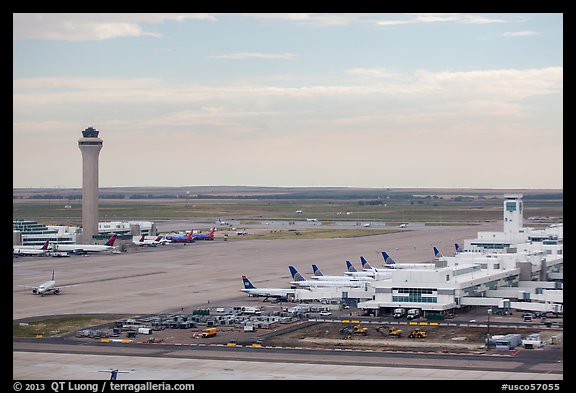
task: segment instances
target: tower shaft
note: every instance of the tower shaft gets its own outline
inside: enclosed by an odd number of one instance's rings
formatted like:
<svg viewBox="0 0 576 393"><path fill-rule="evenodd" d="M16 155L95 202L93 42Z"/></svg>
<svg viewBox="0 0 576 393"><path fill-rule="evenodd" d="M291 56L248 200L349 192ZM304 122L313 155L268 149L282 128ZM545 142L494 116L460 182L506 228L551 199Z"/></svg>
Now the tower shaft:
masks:
<svg viewBox="0 0 576 393"><path fill-rule="evenodd" d="M84 137L79 139L78 145L82 155L82 163L83 167L82 174L82 236L85 243L91 242L93 236L98 233L98 225L99 175L98 157L102 146L102 140L96 136L99 132L90 127L83 132Z"/></svg>

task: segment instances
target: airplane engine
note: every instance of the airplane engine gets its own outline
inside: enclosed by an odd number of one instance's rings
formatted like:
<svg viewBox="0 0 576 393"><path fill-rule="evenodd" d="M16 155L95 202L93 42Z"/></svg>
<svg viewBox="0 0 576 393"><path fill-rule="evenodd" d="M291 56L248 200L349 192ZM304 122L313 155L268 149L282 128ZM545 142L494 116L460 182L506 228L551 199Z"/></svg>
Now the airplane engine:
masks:
<svg viewBox="0 0 576 393"><path fill-rule="evenodd" d="M60 290L59 289L55 289L54 292L54 294L58 295L60 292Z"/></svg>
<svg viewBox="0 0 576 393"><path fill-rule="evenodd" d="M32 290L32 292L33 294L37 294L38 292L38 291L36 288Z"/></svg>

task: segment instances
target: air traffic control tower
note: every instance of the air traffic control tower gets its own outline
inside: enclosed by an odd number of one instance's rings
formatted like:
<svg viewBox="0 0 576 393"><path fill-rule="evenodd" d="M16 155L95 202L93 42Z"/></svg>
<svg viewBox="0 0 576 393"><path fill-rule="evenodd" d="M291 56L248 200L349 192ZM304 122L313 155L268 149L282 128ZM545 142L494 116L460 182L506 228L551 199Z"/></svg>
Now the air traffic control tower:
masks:
<svg viewBox="0 0 576 393"><path fill-rule="evenodd" d="M91 127L89 127L82 131L83 137L78 140L78 146L81 151L83 164L82 213L82 238L84 243L88 244L92 244L92 237L98 233L98 207L99 189L98 176L99 172L98 165L98 161L99 153L102 147L103 140L98 137L99 131Z"/></svg>

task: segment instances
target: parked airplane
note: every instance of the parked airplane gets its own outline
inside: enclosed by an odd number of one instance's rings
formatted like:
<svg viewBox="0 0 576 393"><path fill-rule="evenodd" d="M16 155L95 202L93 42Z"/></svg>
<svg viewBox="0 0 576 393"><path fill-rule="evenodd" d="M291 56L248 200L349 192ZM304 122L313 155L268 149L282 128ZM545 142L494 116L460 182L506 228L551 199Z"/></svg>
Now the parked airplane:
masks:
<svg viewBox="0 0 576 393"><path fill-rule="evenodd" d="M465 251L457 244L457 243L453 244L455 245L456 253L460 253Z"/></svg>
<svg viewBox="0 0 576 393"><path fill-rule="evenodd" d="M110 380L117 380L117 375L120 373L129 373L133 371L135 371L135 369L127 370L109 369L105 370L99 370L99 372L109 372L110 374Z"/></svg>
<svg viewBox="0 0 576 393"><path fill-rule="evenodd" d="M33 246L13 246L13 255L20 256L37 256L44 255L48 252L49 242L50 241L46 241L41 247Z"/></svg>
<svg viewBox="0 0 576 393"><path fill-rule="evenodd" d="M439 251L437 247L433 246L433 247L435 258L439 258L443 257L443 254Z"/></svg>
<svg viewBox="0 0 576 393"><path fill-rule="evenodd" d="M165 239L171 243L190 243L194 242L193 238L193 230L189 230L191 231L188 234L184 235L169 235L165 236Z"/></svg>
<svg viewBox="0 0 576 393"><path fill-rule="evenodd" d="M135 244L142 247L142 246L146 246L155 247L162 244L165 244L166 242L161 235L158 236L153 239L147 239L147 235L143 235L137 240L132 242Z"/></svg>
<svg viewBox="0 0 576 393"><path fill-rule="evenodd" d="M376 272L367 270L368 271L359 271L354 267L350 261L346 261L347 269L347 271L343 274L348 275L354 277L370 277L374 278L376 274Z"/></svg>
<svg viewBox="0 0 576 393"><path fill-rule="evenodd" d="M192 239L197 240L214 240L215 228L212 228L211 232L206 234L197 233L192 235Z"/></svg>
<svg viewBox="0 0 576 393"><path fill-rule="evenodd" d="M85 254L95 252L111 251L115 249L114 243L117 238L117 234L113 234L104 245L86 244L52 244L50 248L54 251L63 251L74 254Z"/></svg>
<svg viewBox="0 0 576 393"><path fill-rule="evenodd" d="M370 280L373 278L369 276L360 277L348 275L340 276L326 276L321 272L317 266L313 264L312 266L314 274L311 278L321 281L349 281L366 280Z"/></svg>
<svg viewBox="0 0 576 393"><path fill-rule="evenodd" d="M244 287L241 291L247 293L251 296L260 297L265 297L264 301L268 298L272 297L282 301L287 301L289 294L293 295L295 293L295 289L271 288L256 288L250 281L246 276L242 276Z"/></svg>
<svg viewBox="0 0 576 393"><path fill-rule="evenodd" d="M406 269L404 268L413 269L425 269L434 268L437 266L433 263L401 263L399 264L394 261L385 251L381 252L385 262L385 267L391 269Z"/></svg>
<svg viewBox="0 0 576 393"><path fill-rule="evenodd" d="M64 286L56 287L55 279L55 275L54 271L53 271L51 280L43 283L38 286L32 286L20 285L23 287L32 288L32 293L39 295L42 297L46 294L52 293L53 294L59 294L61 288L71 287L76 285L68 285Z"/></svg>
<svg viewBox="0 0 576 393"><path fill-rule="evenodd" d="M294 281L291 282L291 284L306 288L315 287L362 287L366 285L366 280L334 280L330 281L312 280L307 280L296 270L294 266L289 266L290 273Z"/></svg>

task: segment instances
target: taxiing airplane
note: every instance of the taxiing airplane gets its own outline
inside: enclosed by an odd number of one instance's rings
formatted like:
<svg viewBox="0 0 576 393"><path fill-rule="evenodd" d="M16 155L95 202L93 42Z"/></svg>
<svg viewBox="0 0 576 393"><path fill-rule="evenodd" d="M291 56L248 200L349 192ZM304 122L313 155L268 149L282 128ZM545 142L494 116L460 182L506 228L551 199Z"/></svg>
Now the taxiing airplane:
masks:
<svg viewBox="0 0 576 393"><path fill-rule="evenodd" d="M364 280L333 280L329 281L315 280L307 280L298 272L294 266L289 266L290 273L294 281L291 282L291 284L296 285L300 287L306 288L315 287L363 287L368 283Z"/></svg>
<svg viewBox="0 0 576 393"><path fill-rule="evenodd" d="M190 243L194 242L193 235L193 230L189 230L191 231L188 234L184 235L169 235L165 236L165 239L171 243Z"/></svg>
<svg viewBox="0 0 576 393"><path fill-rule="evenodd" d="M37 286L33 286L21 285L20 286L28 288L32 288L32 293L36 295L40 295L42 298L46 294L56 294L56 295L60 294L60 289L68 287L77 286L75 285L69 285L56 287L55 279L55 275L54 270L52 274L52 279Z"/></svg>
<svg viewBox="0 0 576 393"><path fill-rule="evenodd" d="M214 240L215 228L212 228L211 232L206 234L197 233L192 235L192 239L197 240Z"/></svg>
<svg viewBox="0 0 576 393"><path fill-rule="evenodd" d="M114 243L117 238L117 234L113 234L104 245L90 244L52 244L51 247L53 251L64 251L73 254L85 254L89 253L98 252L113 251L115 248Z"/></svg>
<svg viewBox="0 0 576 393"><path fill-rule="evenodd" d="M48 251L49 245L49 241L46 241L43 246L39 247L35 246L13 246L13 255L18 256L35 256L46 255Z"/></svg>
<svg viewBox="0 0 576 393"><path fill-rule="evenodd" d="M127 370L109 369L105 370L99 370L99 372L109 372L110 374L110 380L117 380L117 375L120 373L129 373L133 371L135 371L135 369Z"/></svg>
<svg viewBox="0 0 576 393"><path fill-rule="evenodd" d="M264 297L264 300L271 297L276 298L283 301L288 301L288 294L294 295L296 289L272 288L256 288L250 281L246 276L242 276L244 287L241 291L246 293L251 296L260 297Z"/></svg>

